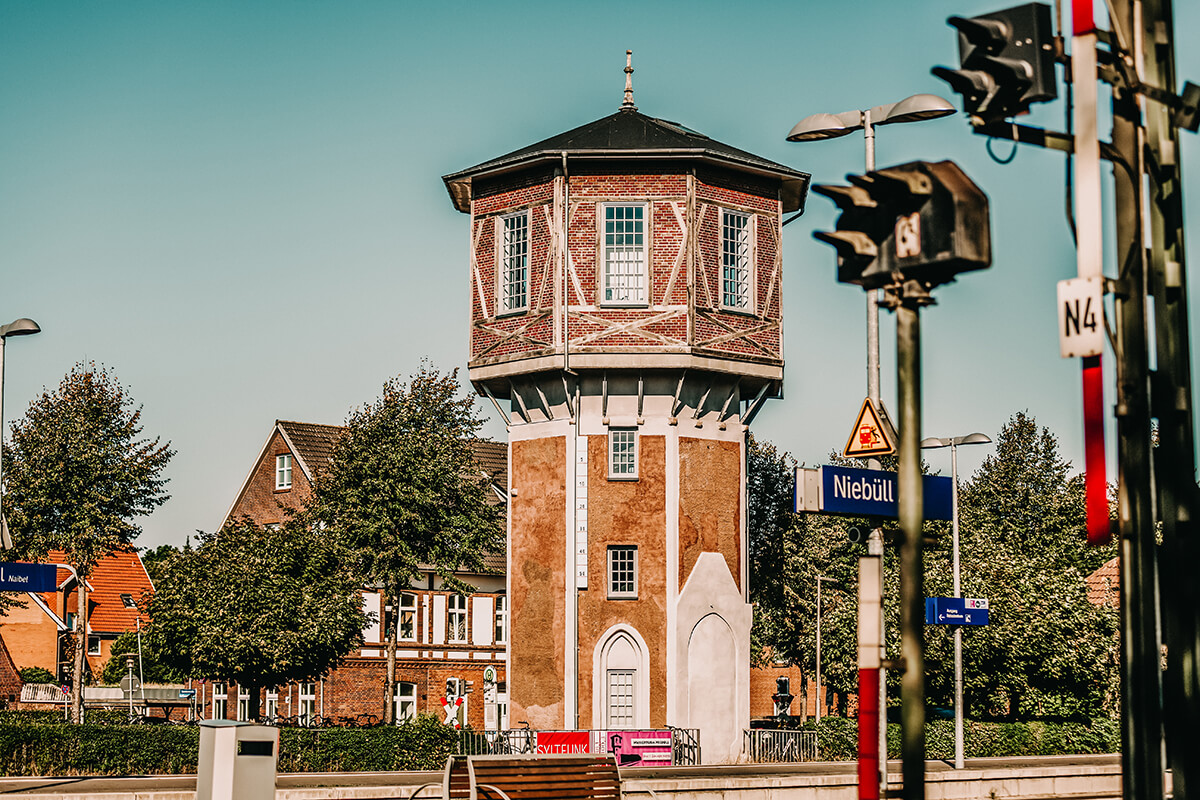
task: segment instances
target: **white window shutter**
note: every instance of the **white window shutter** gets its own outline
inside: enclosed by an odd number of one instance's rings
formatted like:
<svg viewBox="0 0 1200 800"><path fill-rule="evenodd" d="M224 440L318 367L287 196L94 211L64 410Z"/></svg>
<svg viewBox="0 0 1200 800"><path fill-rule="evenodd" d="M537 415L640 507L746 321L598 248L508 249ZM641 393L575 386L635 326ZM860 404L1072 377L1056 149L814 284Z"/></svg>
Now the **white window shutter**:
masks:
<svg viewBox="0 0 1200 800"><path fill-rule="evenodd" d="M363 629L363 638L364 644L369 644L381 642L381 596L376 592L371 592L363 591L363 608L366 613L373 616L373 621L369 621Z"/></svg>
<svg viewBox="0 0 1200 800"><path fill-rule="evenodd" d="M442 645L446 643L447 603L446 595L437 594L433 596L433 611L432 615L433 627L432 644L437 645Z"/></svg>
<svg viewBox="0 0 1200 800"><path fill-rule="evenodd" d="M473 632L472 641L474 645L491 645L494 629L493 598L484 596L476 596L471 598L472 602L472 628Z"/></svg>

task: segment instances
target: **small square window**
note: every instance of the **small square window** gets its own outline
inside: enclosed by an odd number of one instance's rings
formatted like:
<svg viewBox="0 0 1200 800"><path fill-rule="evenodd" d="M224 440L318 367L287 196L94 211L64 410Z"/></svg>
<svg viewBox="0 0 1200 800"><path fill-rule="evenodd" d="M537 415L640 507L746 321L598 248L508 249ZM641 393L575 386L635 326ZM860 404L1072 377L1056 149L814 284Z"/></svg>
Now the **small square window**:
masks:
<svg viewBox="0 0 1200 800"><path fill-rule="evenodd" d="M276 456L276 482L275 486L276 490L283 490L290 489L292 485L292 456L289 454L282 454Z"/></svg>
<svg viewBox="0 0 1200 800"><path fill-rule="evenodd" d="M637 582L637 545L611 545L607 549L608 595L609 599L625 599L636 598L638 593Z"/></svg>
<svg viewBox="0 0 1200 800"><path fill-rule="evenodd" d="M121 593L120 597L124 607L128 609L136 609L137 606L131 594L127 593Z"/></svg>
<svg viewBox="0 0 1200 800"><path fill-rule="evenodd" d="M101 641L99 636L88 636L88 655L97 656L101 655Z"/></svg>
<svg viewBox="0 0 1200 800"><path fill-rule="evenodd" d="M637 430L612 428L609 432L609 478L626 480L637 479L638 473Z"/></svg>

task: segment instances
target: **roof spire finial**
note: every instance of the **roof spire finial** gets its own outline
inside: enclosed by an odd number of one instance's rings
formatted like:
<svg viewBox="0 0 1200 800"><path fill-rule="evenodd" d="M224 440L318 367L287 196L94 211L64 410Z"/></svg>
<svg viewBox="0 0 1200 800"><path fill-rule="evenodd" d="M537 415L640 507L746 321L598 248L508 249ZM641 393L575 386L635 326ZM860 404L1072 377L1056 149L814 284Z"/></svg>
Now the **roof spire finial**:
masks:
<svg viewBox="0 0 1200 800"><path fill-rule="evenodd" d="M624 71L626 75L626 79L624 93L624 99L621 106L621 110L636 111L637 108L633 101L632 78L632 74L634 70L631 65L632 50L627 50L626 54L627 58L627 62Z"/></svg>

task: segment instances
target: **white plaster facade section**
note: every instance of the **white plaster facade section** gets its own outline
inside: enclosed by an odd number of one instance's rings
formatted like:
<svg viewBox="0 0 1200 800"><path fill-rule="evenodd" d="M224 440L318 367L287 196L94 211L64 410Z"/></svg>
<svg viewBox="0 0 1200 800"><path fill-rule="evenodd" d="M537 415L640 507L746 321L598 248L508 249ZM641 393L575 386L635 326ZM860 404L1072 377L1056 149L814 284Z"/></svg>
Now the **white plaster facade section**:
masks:
<svg viewBox="0 0 1200 800"><path fill-rule="evenodd" d="M445 595L433 595L432 614L432 625L433 631L432 644L439 645L444 645L446 642L446 625L447 601Z"/></svg>
<svg viewBox="0 0 1200 800"><path fill-rule="evenodd" d="M704 763L735 763L741 752L743 731L749 727L750 637L752 609L744 600L724 558L720 554L707 552L700 555L679 596L676 608L676 670L673 689L676 718L667 723L677 727L698 728Z"/></svg>
<svg viewBox="0 0 1200 800"><path fill-rule="evenodd" d="M493 599L490 597L476 596L471 598L472 620L471 626L472 632L472 644L479 645L491 645L495 627L494 621Z"/></svg>
<svg viewBox="0 0 1200 800"><path fill-rule="evenodd" d="M381 643L381 595L374 591L362 591L364 613L368 614L368 621L362 632L364 643Z"/></svg>

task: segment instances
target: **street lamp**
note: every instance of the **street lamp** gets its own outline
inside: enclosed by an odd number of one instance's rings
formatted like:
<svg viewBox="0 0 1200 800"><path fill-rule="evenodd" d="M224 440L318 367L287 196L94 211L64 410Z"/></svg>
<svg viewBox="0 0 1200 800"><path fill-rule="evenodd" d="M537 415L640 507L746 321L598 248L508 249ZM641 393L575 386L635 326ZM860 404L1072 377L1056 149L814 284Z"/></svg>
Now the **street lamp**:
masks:
<svg viewBox="0 0 1200 800"><path fill-rule="evenodd" d="M816 691L818 695L816 705L815 717L818 723L821 717L821 711L824 700L824 692L822 691L821 676L821 612L822 582L830 582L837 586L837 581L830 577L818 574L816 578L817 584L817 617L816 640Z"/></svg>
<svg viewBox="0 0 1200 800"><path fill-rule="evenodd" d="M959 546L958 482L957 475L957 449L959 445L984 444L993 441L983 433L973 433L966 436L947 438L926 438L919 445L924 449L951 448L952 460L952 554L953 590L955 598L961 598ZM964 768L962 643L962 633L961 626L955 625L954 630L955 708L955 769Z"/></svg>
<svg viewBox="0 0 1200 800"><path fill-rule="evenodd" d="M864 133L866 172L875 171L875 127L881 125L924 121L956 113L956 107L940 96L929 94L916 94L897 102L860 110L851 110L835 114L821 113L808 116L796 124L786 137L787 141L803 142L837 138L861 129ZM868 290L866 294L867 356L867 396L877 411L881 410L878 291ZM879 733L879 753L887 753L886 711L886 681L881 668L879 692L881 719ZM868 553L873 556L883 556L883 542L881 530L871 530L868 542ZM882 756L880 772L881 784L886 784L886 756ZM881 614L880 639L881 654L887 645ZM872 469L880 469L879 459L870 458L867 465ZM882 573L880 569L879 593L883 596Z"/></svg>
<svg viewBox="0 0 1200 800"><path fill-rule="evenodd" d="M40 327L33 320L26 318L20 318L8 324L0 326L0 445L3 439L3 394L4 372L4 348L6 340L9 336L31 335L40 332ZM12 549L12 543L3 512L3 458L2 447L0 447L0 545L4 549Z"/></svg>

